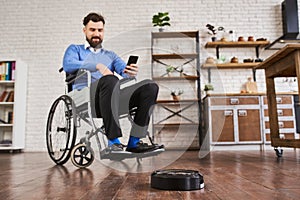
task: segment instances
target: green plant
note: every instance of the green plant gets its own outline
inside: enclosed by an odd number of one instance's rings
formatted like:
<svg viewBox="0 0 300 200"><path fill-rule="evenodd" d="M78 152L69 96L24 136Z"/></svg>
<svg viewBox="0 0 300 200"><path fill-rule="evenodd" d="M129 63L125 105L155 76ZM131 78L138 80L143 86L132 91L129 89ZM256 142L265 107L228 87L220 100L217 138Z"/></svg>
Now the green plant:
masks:
<svg viewBox="0 0 300 200"><path fill-rule="evenodd" d="M206 84L204 87L204 91L214 90L214 88L212 84Z"/></svg>
<svg viewBox="0 0 300 200"><path fill-rule="evenodd" d="M174 66L170 65L169 64L166 68L166 72L169 73L174 72L176 70Z"/></svg>
<svg viewBox="0 0 300 200"><path fill-rule="evenodd" d="M158 12L158 14L153 15L152 21L153 25L153 26L157 26L161 27L166 26L170 26L169 20L170 22L170 17L168 15L170 14L167 12Z"/></svg>

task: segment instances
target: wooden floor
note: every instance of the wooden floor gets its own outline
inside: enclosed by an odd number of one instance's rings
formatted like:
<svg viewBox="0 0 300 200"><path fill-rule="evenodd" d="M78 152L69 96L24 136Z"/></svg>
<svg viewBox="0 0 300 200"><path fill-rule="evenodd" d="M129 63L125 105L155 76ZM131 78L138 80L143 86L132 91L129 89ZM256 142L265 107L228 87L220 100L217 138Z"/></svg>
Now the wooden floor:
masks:
<svg viewBox="0 0 300 200"><path fill-rule="evenodd" d="M122 172L103 166L99 161L95 161L89 168L81 170L74 167L70 161L64 166L55 166L46 153L0 153L0 199L9 200L60 199L66 199L70 200L81 199L88 200L95 199L99 200L104 199L123 199L127 200L138 199L161 199L165 200L172 199L233 199L239 200L252 199L261 199L265 200L272 199L300 199L300 150L286 149L282 158L278 159L273 151L232 151L228 152L222 151L211 152L206 158L200 160L198 157L198 151L189 151L185 153L175 162L164 168L173 169L188 169L197 170L203 174L205 182L205 188L201 190L189 191L166 191L154 189L150 187L150 176L151 172L143 173L134 173Z"/></svg>

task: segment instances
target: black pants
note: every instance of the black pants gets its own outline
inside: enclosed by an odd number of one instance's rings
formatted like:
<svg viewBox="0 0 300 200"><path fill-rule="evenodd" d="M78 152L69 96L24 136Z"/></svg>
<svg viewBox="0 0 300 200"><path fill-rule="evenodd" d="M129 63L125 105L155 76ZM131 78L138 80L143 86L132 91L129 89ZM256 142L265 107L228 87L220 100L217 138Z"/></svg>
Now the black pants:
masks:
<svg viewBox="0 0 300 200"><path fill-rule="evenodd" d="M92 84L91 89L91 94L92 104L92 109L95 102L95 113L98 118L102 117L106 133L108 139L113 139L122 136L122 132L120 128L119 119L119 115L128 113L132 108L136 108L136 110L134 118L134 122L130 131L130 135L135 137L142 138L146 136L147 131L150 119L150 115L152 114L153 108L156 102L158 92L158 88L157 84L150 80L146 80L142 81L130 86L120 89L120 85L119 80L116 76L112 75L104 76L97 81Z"/></svg>

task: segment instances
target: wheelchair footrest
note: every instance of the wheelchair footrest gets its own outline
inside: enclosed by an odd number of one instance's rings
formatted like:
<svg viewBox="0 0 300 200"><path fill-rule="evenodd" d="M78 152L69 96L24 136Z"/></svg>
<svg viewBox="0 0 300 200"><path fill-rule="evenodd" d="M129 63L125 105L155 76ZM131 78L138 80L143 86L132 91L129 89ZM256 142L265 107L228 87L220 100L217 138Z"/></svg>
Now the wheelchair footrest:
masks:
<svg viewBox="0 0 300 200"><path fill-rule="evenodd" d="M144 158L148 157L155 156L165 151L165 149L164 148L160 148L153 151L146 152L142 153L134 153L126 151L110 151L104 150L100 152L101 159L107 159L120 161L121 160L131 158Z"/></svg>

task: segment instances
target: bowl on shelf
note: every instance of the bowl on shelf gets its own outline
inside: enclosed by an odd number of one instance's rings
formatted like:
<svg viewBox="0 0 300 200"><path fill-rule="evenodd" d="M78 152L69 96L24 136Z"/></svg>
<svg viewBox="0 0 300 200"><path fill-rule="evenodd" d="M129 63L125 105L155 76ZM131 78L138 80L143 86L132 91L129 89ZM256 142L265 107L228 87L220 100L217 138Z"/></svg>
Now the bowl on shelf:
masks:
<svg viewBox="0 0 300 200"><path fill-rule="evenodd" d="M263 62L263 59L259 58L256 58L254 62Z"/></svg>
<svg viewBox="0 0 300 200"><path fill-rule="evenodd" d="M246 58L248 59L244 59L243 62L246 63L252 63L254 60L251 58Z"/></svg>
<svg viewBox="0 0 300 200"><path fill-rule="evenodd" d="M233 57L233 59L232 57L230 62L233 63L238 63L239 62L237 57Z"/></svg>
<svg viewBox="0 0 300 200"><path fill-rule="evenodd" d="M238 39L238 41L243 42L241 41L245 41L243 36L239 36Z"/></svg>
<svg viewBox="0 0 300 200"><path fill-rule="evenodd" d="M256 41L267 41L267 39L265 38L260 38L256 39Z"/></svg>
<svg viewBox="0 0 300 200"><path fill-rule="evenodd" d="M252 41L250 42L254 41L254 37L253 36L249 36L248 39L248 41Z"/></svg>

